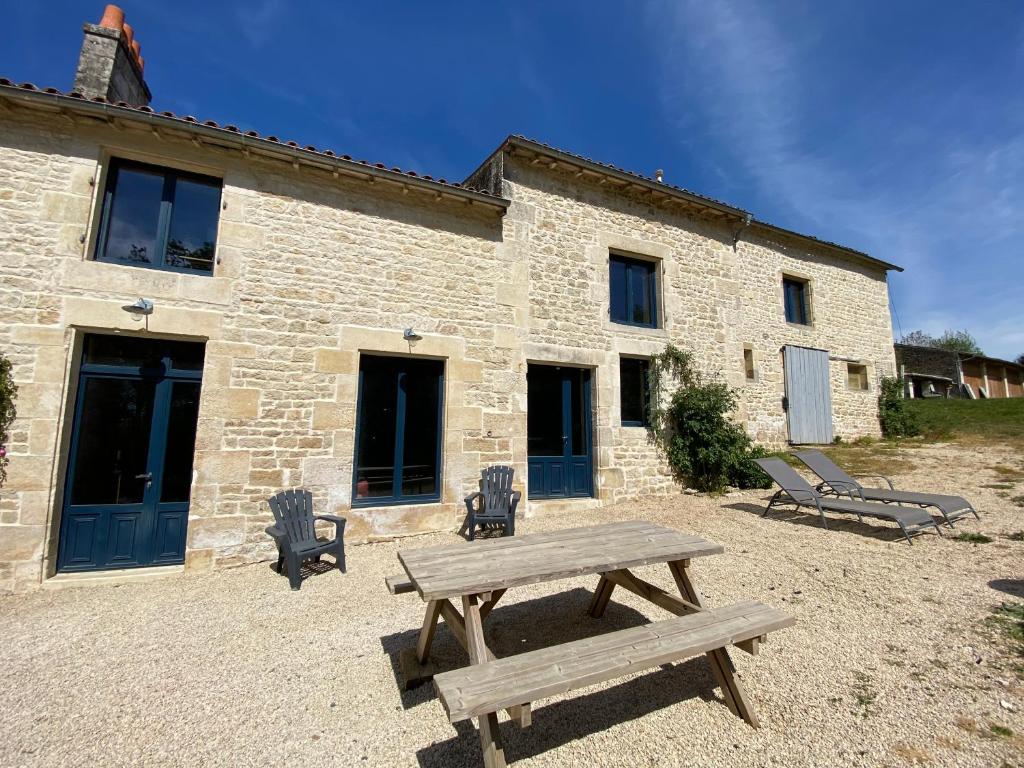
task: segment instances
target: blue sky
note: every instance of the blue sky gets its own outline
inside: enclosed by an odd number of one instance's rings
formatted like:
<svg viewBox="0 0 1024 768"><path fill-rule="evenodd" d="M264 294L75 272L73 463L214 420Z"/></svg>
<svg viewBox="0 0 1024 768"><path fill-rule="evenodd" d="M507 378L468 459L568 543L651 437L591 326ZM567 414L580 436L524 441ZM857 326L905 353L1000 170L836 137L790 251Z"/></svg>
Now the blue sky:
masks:
<svg viewBox="0 0 1024 768"><path fill-rule="evenodd" d="M947 328L968 329L991 356L1014 357L1024 351L1024 214L1024 4L1013 2L804 2L673 0L642 2L389 3L289 2L278 0L203 2L124 0L122 4L142 46L155 106L450 179L462 179L509 133L517 133L647 174L664 167L666 180L750 210L760 219L852 246L907 268L890 280L899 327L938 333ZM2 2L6 38L0 50L0 77L69 89L81 41L81 22L99 20L103 2Z"/></svg>

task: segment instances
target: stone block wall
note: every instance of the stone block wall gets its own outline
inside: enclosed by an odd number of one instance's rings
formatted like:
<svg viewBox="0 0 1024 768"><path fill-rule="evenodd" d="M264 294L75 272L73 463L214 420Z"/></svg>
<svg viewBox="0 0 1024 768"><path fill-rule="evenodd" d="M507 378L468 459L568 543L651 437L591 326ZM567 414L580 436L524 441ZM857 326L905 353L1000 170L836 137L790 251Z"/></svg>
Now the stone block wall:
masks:
<svg viewBox="0 0 1024 768"><path fill-rule="evenodd" d="M265 499L284 487L310 487L322 511L347 515L351 540L456 527L463 497L476 488L481 466L517 457L519 476L525 476L525 372L512 364L519 337L515 294L501 289L516 282L515 268L498 255L502 221L498 210L319 172L257 159L127 127L122 131L35 115L19 111L0 128L0 171L7 182L0 192L0 303L7 322L0 324L0 347L14 364L18 413L9 447L9 481L0 492L0 591L28 589L53 573L57 552L66 448L81 339L86 332L119 332L207 341L185 567L206 568L269 558L273 548L263 531L270 519ZM446 362L443 488L441 504L350 510L358 358L360 351L436 357ZM97 195L110 154L223 176L224 184L214 277L187 275L92 261ZM144 322L120 309L140 296L154 300L155 312ZM414 327L424 338L411 344L402 339L404 327Z"/></svg>
<svg viewBox="0 0 1024 768"><path fill-rule="evenodd" d="M482 466L510 462L526 492L526 370L531 361L579 366L592 370L596 504L676 490L668 468L644 429L620 424L620 356L655 356L670 342L694 352L703 370L722 373L743 395L742 417L757 440L777 446L786 440L779 351L786 342L826 348L835 356L867 362L872 383L893 365L884 273L828 251L750 231L734 250L727 225L655 203L648 197L499 155L503 193L513 201L503 219L497 209L245 155L123 121L119 130L86 118L57 117L18 107L0 125L0 310L0 347L12 361L20 390L11 442L10 482L0 491L0 591L29 589L54 573L70 425L82 337L96 331L206 341L185 567L197 570L270 558L266 498L284 487L309 487L322 511L347 516L351 541L458 527L464 496L476 488ZM411 506L350 508L359 354L428 356L446 362L441 503ZM110 156L163 164L224 178L214 277L180 274L92 261L100 194ZM612 251L642 256L659 262L661 323L652 330L619 325L609 321L608 255ZM843 436L877 432L874 392L846 392L844 362L832 363L836 429ZM782 314L781 273L804 274L813 284L814 325L807 329L787 326ZM155 312L143 321L120 308L141 296L154 300ZM751 385L743 375L743 345L753 348L758 371ZM526 502L524 513L540 514L554 502ZM409 326L423 338L410 344L401 333Z"/></svg>

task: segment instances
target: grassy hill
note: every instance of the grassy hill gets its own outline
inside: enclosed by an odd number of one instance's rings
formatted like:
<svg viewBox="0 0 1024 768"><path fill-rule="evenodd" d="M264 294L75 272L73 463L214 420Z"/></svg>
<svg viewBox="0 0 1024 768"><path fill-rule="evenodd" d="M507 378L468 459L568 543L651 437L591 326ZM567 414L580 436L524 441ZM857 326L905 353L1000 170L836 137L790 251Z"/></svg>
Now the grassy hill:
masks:
<svg viewBox="0 0 1024 768"><path fill-rule="evenodd" d="M972 438L1005 440L1024 439L1024 398L977 400L918 399L906 401L907 408L918 417L925 439L940 440L951 438Z"/></svg>

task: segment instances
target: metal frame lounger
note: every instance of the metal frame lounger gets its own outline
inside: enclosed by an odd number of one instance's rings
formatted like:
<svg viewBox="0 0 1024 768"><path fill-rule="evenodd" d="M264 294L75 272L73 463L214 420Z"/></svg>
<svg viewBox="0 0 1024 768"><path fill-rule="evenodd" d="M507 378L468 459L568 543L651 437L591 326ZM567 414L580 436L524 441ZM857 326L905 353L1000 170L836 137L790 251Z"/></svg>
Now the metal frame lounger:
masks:
<svg viewBox="0 0 1024 768"><path fill-rule="evenodd" d="M807 450L794 453L797 458L822 479L822 483L817 486L817 490L837 495L847 495L851 489L866 501L880 501L884 503L910 504L925 507L935 507L940 511L946 523L952 527L955 521L972 514L980 520L978 513L966 499L956 496L896 490L891 480L883 475L869 475L861 477L874 477L881 478L888 484L888 488L867 488L847 473L822 452L817 450Z"/></svg>
<svg viewBox="0 0 1024 768"><path fill-rule="evenodd" d="M911 537L922 533L925 528L933 527L941 537L941 530L931 515L921 508L902 507L864 501L855 488L848 491L850 501L821 494L804 478L780 458L763 458L754 460L780 488L772 497L762 516L766 516L774 506L792 503L799 507L810 507L817 510L824 528L828 529L824 510L855 514L862 523L864 516L891 520L899 526L908 543L912 545Z"/></svg>

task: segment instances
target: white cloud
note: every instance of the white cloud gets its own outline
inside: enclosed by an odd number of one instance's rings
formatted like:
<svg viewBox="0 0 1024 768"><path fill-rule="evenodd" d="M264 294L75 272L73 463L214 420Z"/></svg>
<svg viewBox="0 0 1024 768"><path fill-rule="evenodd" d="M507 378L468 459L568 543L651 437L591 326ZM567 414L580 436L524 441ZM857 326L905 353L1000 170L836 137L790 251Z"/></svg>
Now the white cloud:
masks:
<svg viewBox="0 0 1024 768"><path fill-rule="evenodd" d="M1019 272L1019 238L1024 232L1024 132L994 131L984 136L947 134L924 118L905 131L914 137L917 153L908 158L898 140L865 158L844 151L842 140L816 134L818 110L830 108L811 97L811 84L823 75L808 42L819 39L814 14L781 19L762 4L717 0L713 3L685 0L650 4L646 20L661 37L660 100L668 118L704 152L715 155L713 163L734 169L733 189L747 189L749 198L767 201L773 210L754 210L755 215L829 239L835 239L906 267L907 273L893 277L895 303L904 332L917 327L936 334L947 328L968 328L990 355L1011 356L1024 352L1024 313L1018 308L1024 283ZM845 133L875 135L882 120L893 122L899 115L864 115L862 124L847 125Z"/></svg>

